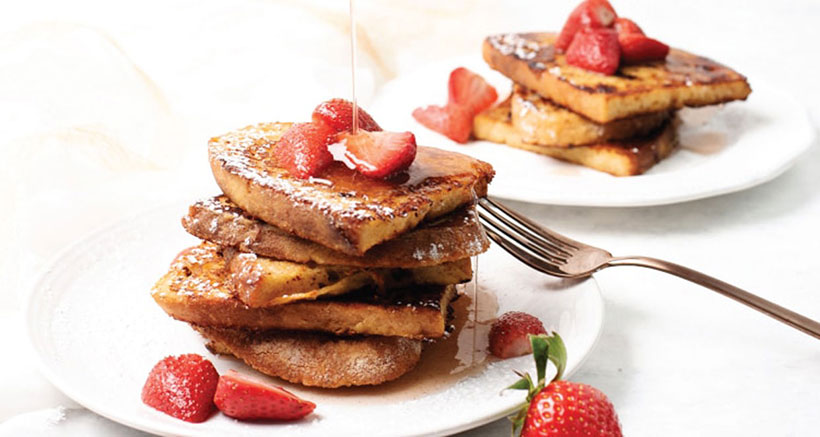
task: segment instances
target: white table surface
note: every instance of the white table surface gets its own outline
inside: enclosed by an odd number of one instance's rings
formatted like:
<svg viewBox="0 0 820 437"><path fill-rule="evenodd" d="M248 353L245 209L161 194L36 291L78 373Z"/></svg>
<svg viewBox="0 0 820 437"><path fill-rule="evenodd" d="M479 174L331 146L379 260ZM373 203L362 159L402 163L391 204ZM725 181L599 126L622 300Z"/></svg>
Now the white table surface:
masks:
<svg viewBox="0 0 820 437"><path fill-rule="evenodd" d="M207 137L256 121L306 119L317 101L349 93L346 2L342 0L221 2L213 0L129 3L32 1L6 5L0 21L0 191L4 200L0 220L0 316L4 352L0 361L0 435L142 435L86 411L57 391L38 373L23 333L20 308L36 274L59 249L105 223L173 199L192 199L216 192L203 154ZM820 342L702 288L653 271L619 267L596 275L606 299L606 320L599 346L573 379L600 387L615 404L626 436L737 435L816 436L820 425ZM815 146L794 168L770 183L736 194L670 206L620 209L559 207L511 203L514 207L556 230L620 254L642 254L668 259L712 274L818 320L820 316L820 150ZM613 1L616 8L659 39L724 62L749 76L777 82L805 103L816 126L820 126L819 3L808 1ZM359 0L362 50L359 86L364 107L384 82L423 63L478 51L482 36L496 31L557 29L575 2L513 1L404 1ZM503 420L463 434L474 436L506 435L509 425Z"/></svg>

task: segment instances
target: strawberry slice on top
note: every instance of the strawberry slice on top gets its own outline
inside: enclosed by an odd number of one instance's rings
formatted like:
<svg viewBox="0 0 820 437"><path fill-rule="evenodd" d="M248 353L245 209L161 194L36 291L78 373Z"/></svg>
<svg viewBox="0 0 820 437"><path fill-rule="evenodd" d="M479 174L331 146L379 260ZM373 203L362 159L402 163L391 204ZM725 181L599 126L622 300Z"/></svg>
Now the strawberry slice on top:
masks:
<svg viewBox="0 0 820 437"><path fill-rule="evenodd" d="M606 28L612 25L617 16L615 10L607 0L585 0L576 7L571 13L564 25L556 41L555 46L559 52L563 52L567 50L578 32L585 28Z"/></svg>
<svg viewBox="0 0 820 437"><path fill-rule="evenodd" d="M648 37L640 33L627 33L617 35L621 51L621 58L623 62L632 64L642 62L657 61L665 59L670 50L669 46L657 40Z"/></svg>
<svg viewBox="0 0 820 437"><path fill-rule="evenodd" d="M353 105L350 101L338 98L334 98L318 105L314 110L312 114L312 119L314 123L323 123L329 126L336 132L348 131L352 129L353 121ZM381 131L382 129L370 115L363 109L359 106L357 109L358 119L358 128L368 131Z"/></svg>
<svg viewBox="0 0 820 437"><path fill-rule="evenodd" d="M247 420L257 420L261 419L274 420L294 420L302 418L313 411L317 407L314 403L300 398L281 387L274 386L242 375L234 370L229 370L219 378L218 384L214 398L215 405L225 414L236 419Z"/></svg>
<svg viewBox="0 0 820 437"><path fill-rule="evenodd" d="M347 166L367 176L377 178L385 178L408 168L415 158L417 148L414 134L407 132L371 132L360 130L355 134L348 132L338 133L335 143L327 147L335 160L343 162Z"/></svg>
<svg viewBox="0 0 820 437"><path fill-rule="evenodd" d="M643 35L644 33L642 29L632 20L627 18L619 17L615 19L613 27L620 36L626 34L635 33Z"/></svg>
<svg viewBox="0 0 820 437"><path fill-rule="evenodd" d="M333 158L327 148L332 136L337 132L325 123L294 123L283 135L274 148L273 153L279 167L286 169L290 174L303 179L317 175L333 162Z"/></svg>
<svg viewBox="0 0 820 437"><path fill-rule="evenodd" d="M448 83L448 106L454 105L464 107L468 109L472 116L488 108L497 100L498 96L497 91L481 76L463 67L460 67L453 70L450 75Z"/></svg>

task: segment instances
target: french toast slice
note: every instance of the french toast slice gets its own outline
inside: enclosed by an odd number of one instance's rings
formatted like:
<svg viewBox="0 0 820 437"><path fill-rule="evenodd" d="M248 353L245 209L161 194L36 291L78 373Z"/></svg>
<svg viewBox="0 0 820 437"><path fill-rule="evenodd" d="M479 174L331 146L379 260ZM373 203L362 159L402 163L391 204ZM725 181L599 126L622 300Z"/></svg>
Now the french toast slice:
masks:
<svg viewBox="0 0 820 437"><path fill-rule="evenodd" d="M199 201L190 206L188 213L182 220L183 227L193 235L226 247L233 247L245 252L251 252L262 256L299 263L314 263L322 265L380 268L415 268L456 261L483 253L489 248L489 241L478 222L472 206L462 208L436 220L424 222L414 229L373 247L361 256L347 254L290 234L272 225L252 217L223 195Z"/></svg>
<svg viewBox="0 0 820 437"><path fill-rule="evenodd" d="M398 378L412 369L419 361L422 350L422 341L403 337L371 336L360 336L340 337L322 333L283 331L255 331L194 325L193 328L209 341L206 346L212 353L235 356L259 372L303 385L327 388L336 388L348 386L376 385Z"/></svg>
<svg viewBox="0 0 820 437"><path fill-rule="evenodd" d="M462 154L418 146L415 159L409 169L387 180L366 177L336 161L318 178L300 179L277 167L272 153L278 141L292 123L262 123L243 128L209 140L209 159L217 184L230 199L251 215L298 236L350 255L361 256L370 248L412 229L424 220L431 220L444 215L486 194L487 186L494 174L491 165Z"/></svg>
<svg viewBox="0 0 820 437"><path fill-rule="evenodd" d="M583 146L569 147L550 147L527 143L521 140L520 135L511 122L510 105L508 100L479 114L474 119L474 134L476 138L499 143L549 156L569 162L582 165L617 176L632 176L642 174L671 153L677 145L676 129L674 120L667 122L653 133L643 137Z"/></svg>
<svg viewBox="0 0 820 437"><path fill-rule="evenodd" d="M444 336L448 306L456 295L455 285L432 285L388 290L382 294L368 287L341 295L262 308L251 308L237 298L228 284L225 258L211 245L194 247L181 253L172 263L168 271L152 288L152 297L165 312L175 319L199 325L264 330L268 329L321 331L337 334L364 334L418 338L436 338Z"/></svg>
<svg viewBox="0 0 820 437"><path fill-rule="evenodd" d="M235 296L250 307L259 307L279 305L300 300L312 300L322 296L339 295L367 286L377 286L380 290L428 284L441 285L457 284L469 281L472 277L472 266L469 258L447 263L410 269L367 269L335 266L303 264L260 257L252 253L239 252L234 249L226 249L222 252L226 260L228 281L234 292ZM212 243L202 243L202 245L212 245Z"/></svg>
<svg viewBox="0 0 820 437"><path fill-rule="evenodd" d="M673 115L671 110L655 112L618 120L603 124L598 123L565 108L518 84L514 84L513 91L510 97L511 121L519 133L521 141L542 146L565 147L592 144L646 135L657 129Z"/></svg>
<svg viewBox="0 0 820 437"><path fill-rule="evenodd" d="M487 37L483 44L483 57L490 67L500 72L514 81L567 108L599 123L606 123L638 115L690 106L701 106L745 99L752 90L744 76L712 60L672 48L665 60L632 65L622 65L615 75L608 76L588 71L567 63L565 55L555 52L554 43L557 35L553 33L509 33Z"/></svg>

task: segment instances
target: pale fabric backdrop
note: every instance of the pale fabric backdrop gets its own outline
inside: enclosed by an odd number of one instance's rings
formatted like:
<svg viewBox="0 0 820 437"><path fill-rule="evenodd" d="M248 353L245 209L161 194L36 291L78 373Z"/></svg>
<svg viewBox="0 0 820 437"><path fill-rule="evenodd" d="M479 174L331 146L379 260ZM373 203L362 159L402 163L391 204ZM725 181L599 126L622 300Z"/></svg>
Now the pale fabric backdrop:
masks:
<svg viewBox="0 0 820 437"><path fill-rule="evenodd" d="M0 277L4 279L0 300L3 309L17 306L30 278L55 251L112 219L194 192L213 193L203 150L207 137L260 120L305 120L316 103L328 97L350 95L348 2L344 0L218 1L174 1L128 2L92 1L47 1L7 2L0 20L0 192L5 206L0 218ZM460 54L477 53L483 36L496 31L558 29L575 1L404 0L396 1L356 0L360 48L358 88L364 106L383 82L425 63ZM744 2L723 2L728 14L711 14L712 1L662 2L630 0L614 2L621 13L633 17L651 34L674 45L684 34L687 49L713 56L740 69L772 53L762 53L759 44L745 44L742 36L751 28L776 36L785 55L797 45L789 43L815 36L813 28L792 28L787 20L774 21ZM781 17L818 11L816 3L792 1L766 5ZM764 64L754 66L790 80L800 76L800 68L780 70Z"/></svg>

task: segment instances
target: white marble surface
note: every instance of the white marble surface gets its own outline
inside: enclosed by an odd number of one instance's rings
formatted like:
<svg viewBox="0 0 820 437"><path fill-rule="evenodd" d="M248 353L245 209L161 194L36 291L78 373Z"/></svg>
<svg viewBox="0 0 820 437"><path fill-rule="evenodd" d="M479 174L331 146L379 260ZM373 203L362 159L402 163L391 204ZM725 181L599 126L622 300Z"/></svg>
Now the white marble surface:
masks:
<svg viewBox="0 0 820 437"><path fill-rule="evenodd" d="M320 99L348 93L346 2L341 0L245 1L235 2L19 2L4 9L0 22L0 195L4 199L0 227L0 322L5 348L0 368L0 435L138 435L85 411L57 391L37 372L23 335L20 309L32 279L54 252L101 225L165 201L208 195L216 189L208 173L202 146L208 136L258 120L305 118ZM597 275L607 303L606 324L597 350L573 379L595 385L608 394L616 406L627 436L679 435L816 435L820 425L820 342L695 285L651 271L620 267ZM706 271L816 319L820 318L820 193L820 148L815 147L792 170L770 183L740 193L671 206L617 209L573 208L518 204L512 205L556 230L620 254L642 254L660 257ZM808 107L816 126L820 126L820 62L816 56L820 4L809 1L615 1L615 7L660 39L715 58L749 75L753 88L756 77L780 83ZM420 64L476 51L482 36L499 30L556 29L573 5L569 2L519 1L512 6L491 1L361 1L361 99L366 103L384 82ZM464 434L487 437L508 432L503 420Z"/></svg>

